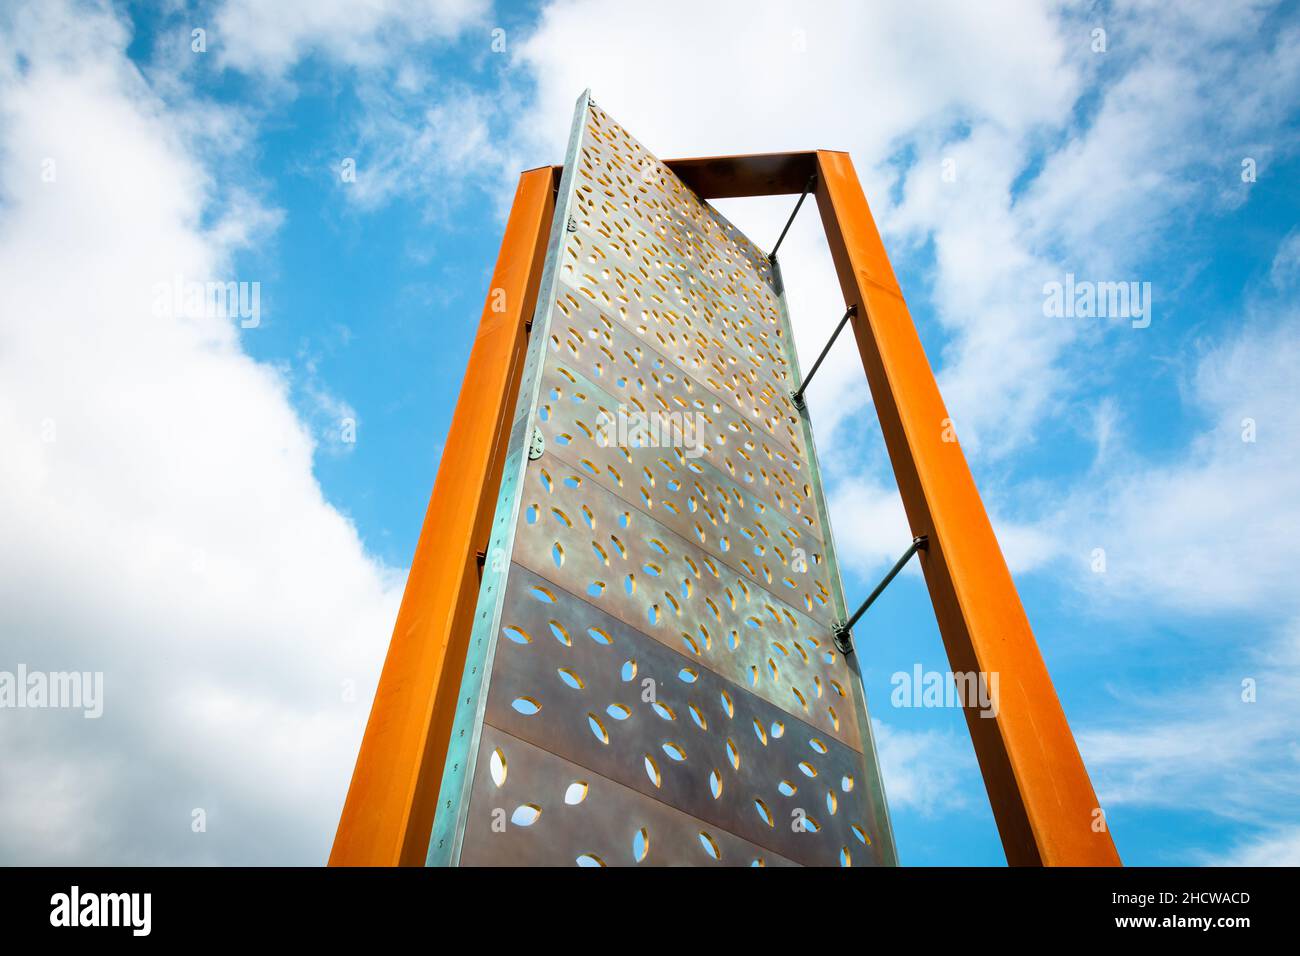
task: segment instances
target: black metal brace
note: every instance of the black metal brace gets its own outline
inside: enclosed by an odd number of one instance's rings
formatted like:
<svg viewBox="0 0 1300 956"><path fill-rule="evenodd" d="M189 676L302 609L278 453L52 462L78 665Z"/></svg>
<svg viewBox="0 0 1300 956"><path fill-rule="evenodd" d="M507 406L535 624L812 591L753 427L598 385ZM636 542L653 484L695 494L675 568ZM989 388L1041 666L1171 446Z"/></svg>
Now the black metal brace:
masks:
<svg viewBox="0 0 1300 956"><path fill-rule="evenodd" d="M803 410L805 406L803 395L807 387L850 317L857 314L857 304L849 306L841 320L807 376L796 391L791 394L791 400L797 409Z"/></svg>
<svg viewBox="0 0 1300 956"><path fill-rule="evenodd" d="M926 550L928 545L928 536L921 535L914 538L910 546L847 622L836 624L833 630L834 643L841 653L846 655L853 652L851 637L851 629L898 574L917 551Z"/></svg>
<svg viewBox="0 0 1300 956"><path fill-rule="evenodd" d="M768 257L769 261L775 261L778 250L806 197L814 185L816 180L815 172L809 179L786 224L780 235L776 244Z"/></svg>

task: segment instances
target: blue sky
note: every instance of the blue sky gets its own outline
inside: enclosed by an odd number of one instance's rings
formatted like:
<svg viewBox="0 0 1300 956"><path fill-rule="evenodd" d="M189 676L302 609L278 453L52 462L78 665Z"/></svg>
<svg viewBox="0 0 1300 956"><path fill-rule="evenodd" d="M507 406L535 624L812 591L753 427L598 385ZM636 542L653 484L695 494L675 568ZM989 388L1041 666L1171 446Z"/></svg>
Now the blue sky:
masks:
<svg viewBox="0 0 1300 956"><path fill-rule="evenodd" d="M389 0L368 5L223 1L203 4L15 4L0 15L0 330L0 436L14 453L0 471L0 619L7 646L0 665L104 670L109 702L94 726L62 714L3 716L0 739L23 771L0 782L0 860L40 862L321 862L326 853L436 469L518 171L561 159L573 101L582 89L662 157L823 147L850 151L1126 863L1300 862L1300 552L1299 232L1300 17L1294 4L1234 2L1172 10L1161 4L658 5L651 19L624 4ZM959 711L890 707L892 673L949 669L920 576L910 568L856 630L902 862L1000 865L1004 858ZM845 340L820 372L809 399L850 601L865 594L910 540L857 359ZM843 309L812 208L798 220L781 254L798 346L807 368ZM174 275L261 283L260 324L148 316L149 291ZM1151 323L1044 315L1044 284L1076 279L1151 283ZM780 232L792 198L721 202L721 210L764 247ZM189 826L196 807L212 822L202 834Z"/></svg>

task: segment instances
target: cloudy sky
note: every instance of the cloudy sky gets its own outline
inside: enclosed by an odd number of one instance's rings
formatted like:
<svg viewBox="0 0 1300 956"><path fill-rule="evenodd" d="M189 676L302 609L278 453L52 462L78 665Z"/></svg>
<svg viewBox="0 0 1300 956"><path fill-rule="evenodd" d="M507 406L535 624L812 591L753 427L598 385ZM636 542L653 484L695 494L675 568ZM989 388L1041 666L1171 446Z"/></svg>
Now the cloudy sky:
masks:
<svg viewBox="0 0 1300 956"><path fill-rule="evenodd" d="M281 0L105 4L17 0L0 12L0 669L103 671L105 713L0 709L0 863L321 863L327 855L519 170L561 160L574 100L583 89L660 157L832 147L851 152L1124 859L1130 863L1300 862L1300 205L1300 17L1293 4L1231 0L1215 3L675 3ZM902 862L1000 864L1004 858L959 711L891 707L891 674L948 668L924 588L913 568L856 629ZM910 540L857 357L841 343L809 392L850 599L864 594ZM844 309L816 215L802 214L781 253L805 368ZM1044 314L1044 286L1075 281L1151 283L1149 320ZM159 293L175 280L258 282L257 318L200 315ZM760 245L771 246L793 202L779 198L719 204Z"/></svg>

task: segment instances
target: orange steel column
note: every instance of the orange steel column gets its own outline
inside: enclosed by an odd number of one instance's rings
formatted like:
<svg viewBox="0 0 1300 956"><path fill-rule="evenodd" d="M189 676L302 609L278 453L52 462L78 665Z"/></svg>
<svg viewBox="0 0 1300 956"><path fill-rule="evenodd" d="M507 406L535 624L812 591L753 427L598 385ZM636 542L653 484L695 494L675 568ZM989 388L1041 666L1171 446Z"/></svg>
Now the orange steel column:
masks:
<svg viewBox="0 0 1300 956"><path fill-rule="evenodd" d="M424 865L479 584L479 560L486 549L527 342L527 324L534 312L554 207L552 170L549 166L522 173L430 500L329 861L330 865Z"/></svg>
<svg viewBox="0 0 1300 956"><path fill-rule="evenodd" d="M848 154L819 150L816 196L846 303L860 307L853 329L913 535L928 535L928 549L919 556L952 670L999 675L997 716L989 719L970 707L965 714L1008 860L1012 865L1119 865L1120 861L1081 758L967 464Z"/></svg>

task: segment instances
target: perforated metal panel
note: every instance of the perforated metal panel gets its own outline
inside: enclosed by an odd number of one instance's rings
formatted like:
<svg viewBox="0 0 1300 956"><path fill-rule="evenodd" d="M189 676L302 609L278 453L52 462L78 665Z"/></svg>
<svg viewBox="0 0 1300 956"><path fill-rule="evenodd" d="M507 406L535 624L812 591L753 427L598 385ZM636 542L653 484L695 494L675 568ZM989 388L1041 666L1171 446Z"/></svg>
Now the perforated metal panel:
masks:
<svg viewBox="0 0 1300 956"><path fill-rule="evenodd" d="M432 864L861 865L896 861L858 675L832 644L831 627L844 608L808 424L788 398L799 379L778 273L763 253L584 96L578 106L499 502L429 854Z"/></svg>

